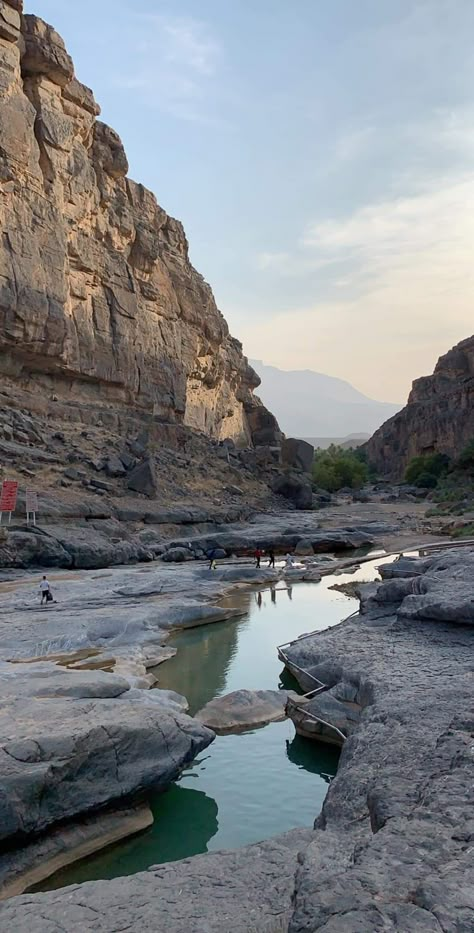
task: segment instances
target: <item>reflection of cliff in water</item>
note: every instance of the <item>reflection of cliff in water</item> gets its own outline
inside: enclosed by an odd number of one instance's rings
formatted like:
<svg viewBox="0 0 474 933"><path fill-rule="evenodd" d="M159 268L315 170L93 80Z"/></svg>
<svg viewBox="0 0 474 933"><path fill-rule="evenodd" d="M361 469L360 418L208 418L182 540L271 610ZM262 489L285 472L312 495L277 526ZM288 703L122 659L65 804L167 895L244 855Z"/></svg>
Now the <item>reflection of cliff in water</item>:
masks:
<svg viewBox="0 0 474 933"><path fill-rule="evenodd" d="M216 801L201 791L174 784L165 792L158 794L150 800L155 823L146 831L126 842L122 842L85 859L58 873L37 887L42 891L51 890L68 885L98 879L107 879L147 870L151 865L177 860L208 851L208 843L218 830L218 809Z"/></svg>
<svg viewBox="0 0 474 933"><path fill-rule="evenodd" d="M294 738L290 741L286 740L286 750L288 759L300 768L310 773L317 774L329 784L331 780L335 775L337 770L340 752L338 748L329 746L319 743L315 743L310 740L296 734ZM315 744L317 753L315 755Z"/></svg>
<svg viewBox="0 0 474 933"><path fill-rule="evenodd" d="M159 666L155 671L158 682L157 686L164 689L171 689L187 697L191 716L224 690L226 682L226 675L231 663L237 652L239 633L242 627L249 624L248 616L239 619L207 624L177 634L171 638L169 644L177 648L177 655ZM251 597L249 593L240 593L219 602L220 606L248 609Z"/></svg>

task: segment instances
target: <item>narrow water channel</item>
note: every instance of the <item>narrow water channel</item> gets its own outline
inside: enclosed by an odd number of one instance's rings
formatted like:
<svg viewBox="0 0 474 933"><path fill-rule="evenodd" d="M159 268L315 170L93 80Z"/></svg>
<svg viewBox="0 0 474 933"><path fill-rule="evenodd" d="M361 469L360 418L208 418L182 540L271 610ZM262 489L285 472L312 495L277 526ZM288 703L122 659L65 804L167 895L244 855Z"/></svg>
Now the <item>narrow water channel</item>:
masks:
<svg viewBox="0 0 474 933"><path fill-rule="evenodd" d="M339 750L313 743L296 735L292 723L288 720L238 735L219 736L165 793L153 795L151 803L155 824L143 834L119 844L62 871L41 886L41 891L88 880L111 878L144 870L152 865L218 849L239 847L300 826L310 826L320 811L329 783L337 769ZM188 697L191 715L213 698L240 688L275 689L282 686L298 689L295 681L283 671L275 647L307 632L335 625L357 608L357 601L329 588L335 583L378 578L376 567L388 559L380 558L362 565L355 573L324 577L321 583L300 583L288 587L283 581L264 591L236 590L224 603L246 610L240 619L211 624L176 634L169 643L178 649L176 656L156 669L160 687L174 690Z"/></svg>

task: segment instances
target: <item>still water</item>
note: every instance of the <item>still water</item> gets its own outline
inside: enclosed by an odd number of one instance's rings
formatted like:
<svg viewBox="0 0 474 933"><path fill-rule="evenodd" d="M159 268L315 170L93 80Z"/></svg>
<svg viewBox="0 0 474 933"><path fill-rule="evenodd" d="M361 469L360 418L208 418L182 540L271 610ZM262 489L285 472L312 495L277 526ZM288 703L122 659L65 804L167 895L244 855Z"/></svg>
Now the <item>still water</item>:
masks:
<svg viewBox="0 0 474 933"><path fill-rule="evenodd" d="M242 846L300 826L311 826L321 807L330 781L336 772L339 752L336 748L321 746L295 735L293 724L288 720L238 735L219 736L166 792L151 797L154 825L144 833L98 854L62 872L41 886L41 890L87 880L111 878L144 870L152 865L218 849ZM160 687L172 689L188 697L191 715L215 697L239 689L275 689L282 686L297 689L296 683L282 668L275 647L307 632L335 625L357 608L357 602L329 588L335 582L376 579L376 567L388 559L380 559L364 564L356 573L325 577L320 583L299 583L289 588L282 582L265 591L238 590L222 604L246 610L240 619L198 627L175 635L169 643L179 649L176 657L156 668Z"/></svg>

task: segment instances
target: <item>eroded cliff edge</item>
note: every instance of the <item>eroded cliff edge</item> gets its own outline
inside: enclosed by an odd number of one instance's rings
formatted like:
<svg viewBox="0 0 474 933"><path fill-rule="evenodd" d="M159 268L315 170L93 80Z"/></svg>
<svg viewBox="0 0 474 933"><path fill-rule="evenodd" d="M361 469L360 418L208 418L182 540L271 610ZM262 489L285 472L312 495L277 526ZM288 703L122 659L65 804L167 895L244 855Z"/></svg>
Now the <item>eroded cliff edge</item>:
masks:
<svg viewBox="0 0 474 933"><path fill-rule="evenodd" d="M2 234L0 253L0 377L4 386L11 387L22 405L47 416L52 402L59 403L66 421L70 409L86 408L88 424L98 423L104 411L146 415L198 429L217 439L229 437L243 445L261 441L261 431L277 432L276 422L252 393L260 381L242 353L241 344L231 336L211 290L189 261L187 241L181 224L160 207L153 194L127 177L128 161L118 133L97 119L100 111L91 90L76 80L73 63L59 34L35 15L22 15L22 0L0 0L0 203Z"/></svg>
<svg viewBox="0 0 474 933"><path fill-rule="evenodd" d="M455 458L474 437L474 335L458 344L438 360L433 374L415 380L405 408L382 425L367 444L368 457L378 470L397 479L402 478L407 465L414 456L438 452Z"/></svg>

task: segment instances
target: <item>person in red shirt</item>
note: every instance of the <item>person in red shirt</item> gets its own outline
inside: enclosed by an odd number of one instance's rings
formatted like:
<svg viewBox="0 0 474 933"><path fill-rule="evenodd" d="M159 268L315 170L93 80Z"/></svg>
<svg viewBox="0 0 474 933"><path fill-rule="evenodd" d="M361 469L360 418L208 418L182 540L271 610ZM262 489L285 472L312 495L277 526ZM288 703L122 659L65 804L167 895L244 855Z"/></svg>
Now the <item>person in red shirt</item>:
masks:
<svg viewBox="0 0 474 933"><path fill-rule="evenodd" d="M261 550L257 547L254 553L254 555L256 563L256 568L260 568L260 563L262 554Z"/></svg>

